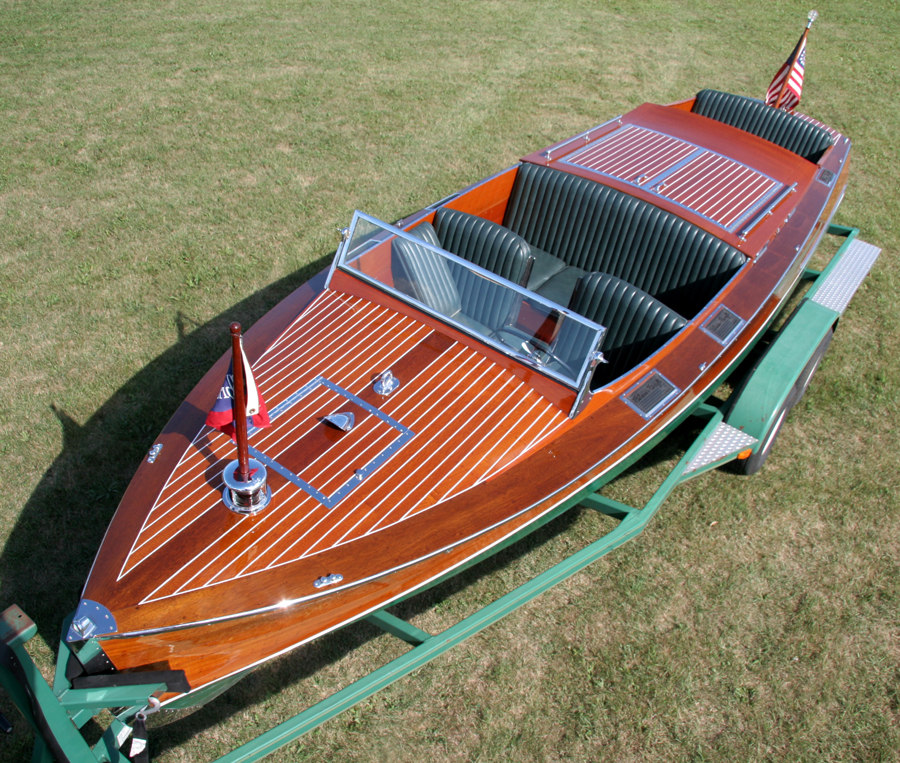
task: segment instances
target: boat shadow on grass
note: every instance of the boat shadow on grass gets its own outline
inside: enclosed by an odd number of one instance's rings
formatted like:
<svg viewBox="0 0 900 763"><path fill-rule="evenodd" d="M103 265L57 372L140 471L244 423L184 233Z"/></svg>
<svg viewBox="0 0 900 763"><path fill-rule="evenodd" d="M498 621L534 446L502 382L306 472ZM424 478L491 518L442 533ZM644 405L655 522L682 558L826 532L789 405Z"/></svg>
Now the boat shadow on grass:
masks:
<svg viewBox="0 0 900 763"><path fill-rule="evenodd" d="M236 320L248 327L329 264L334 255L321 258L238 303L203 325L179 311L173 318L179 341L143 368L109 398L85 424L78 424L63 408L51 407L60 424L63 436L62 449L24 505L0 555L0 609L17 603L37 624L40 636L54 649L58 641L63 618L74 609L96 553L119 502L136 469L162 429L190 391L229 347L228 324Z"/></svg>

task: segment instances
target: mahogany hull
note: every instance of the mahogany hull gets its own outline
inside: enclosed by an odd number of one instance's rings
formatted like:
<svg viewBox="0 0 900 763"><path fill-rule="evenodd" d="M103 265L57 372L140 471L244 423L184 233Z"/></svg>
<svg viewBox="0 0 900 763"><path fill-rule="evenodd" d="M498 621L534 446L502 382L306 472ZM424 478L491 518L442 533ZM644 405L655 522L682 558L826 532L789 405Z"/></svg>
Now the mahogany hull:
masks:
<svg viewBox="0 0 900 763"><path fill-rule="evenodd" d="M788 158L753 137L745 155L773 174L796 178L796 198L743 239L723 234L699 215L692 222L719 234L747 255L747 264L681 332L644 362L592 395L581 412L570 416L577 393L436 317L413 310L394 296L337 271L326 289L324 273L296 291L247 333L244 346L270 410L281 411L271 430L253 432L250 445L291 466L288 476L272 473L273 508L253 517L232 514L221 503L221 471L231 452L228 439L203 425L230 359L225 355L199 383L156 441L163 448L153 463L143 462L121 503L85 587L82 600L102 603L116 623L114 630L99 634L104 651L119 671L183 669L193 690L219 682L390 604L492 550L608 480L620 465L646 449L708 396L755 344L794 288L841 199L847 181L849 142L839 139L817 165ZM499 222L516 173L512 169L463 191L447 206ZM693 125L682 109L641 108L634 119L719 148L728 141L706 124ZM644 418L623 396L654 370L679 391L657 414ZM727 345L702 329L705 321L722 305L746 320ZM359 423L349 437L320 425L324 416L339 409L353 412ZM402 382L398 392L383 400L373 390L372 383L389 367ZM341 583L319 591L314 582L337 572ZM399 224L406 228L435 214L425 209ZM836 178L829 186L814 179L823 167ZM568 168L574 174L590 177L590 170ZM526 159L549 164L542 153Z"/></svg>

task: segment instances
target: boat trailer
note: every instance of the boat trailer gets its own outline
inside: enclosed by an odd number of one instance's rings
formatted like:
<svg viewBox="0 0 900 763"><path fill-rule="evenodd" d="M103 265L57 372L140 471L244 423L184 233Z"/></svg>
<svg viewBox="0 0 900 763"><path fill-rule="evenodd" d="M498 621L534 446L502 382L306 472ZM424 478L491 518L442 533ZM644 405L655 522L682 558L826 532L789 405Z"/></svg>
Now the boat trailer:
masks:
<svg viewBox="0 0 900 763"><path fill-rule="evenodd" d="M527 528L452 573L475 565L577 505L597 510L619 521L615 528L586 547L439 634L429 634L383 609L361 618L412 646L406 653L218 759L222 763L246 763L262 759L449 650L561 582L640 533L677 485L736 459L745 475L760 469L790 408L799 401L820 361L838 321L851 298L872 267L881 250L858 239L858 229L831 224L827 233L846 239L823 271L806 269L800 279L812 284L790 317L777 331L768 329L768 347L725 402L711 396L728 371L710 388L708 396L683 414L632 457ZM74 648L61 637L52 686L46 682L25 647L38 630L29 617L15 604L4 611L0 623L0 682L36 735L32 763L115 763L121 761L149 761L145 724L146 716L160 708L158 696L170 692L187 693L167 706L167 710L199 706L244 676L247 671L191 693L181 671L102 674L103 663L109 666L99 641L91 637ZM602 496L599 491L690 417L705 421L703 429L644 507L638 509ZM114 718L92 747L80 731L96 715L107 708ZM0 713L0 730L11 730L10 722ZM73 622L70 614L62 624L63 637ZM432 582L430 588L446 580L450 575Z"/></svg>

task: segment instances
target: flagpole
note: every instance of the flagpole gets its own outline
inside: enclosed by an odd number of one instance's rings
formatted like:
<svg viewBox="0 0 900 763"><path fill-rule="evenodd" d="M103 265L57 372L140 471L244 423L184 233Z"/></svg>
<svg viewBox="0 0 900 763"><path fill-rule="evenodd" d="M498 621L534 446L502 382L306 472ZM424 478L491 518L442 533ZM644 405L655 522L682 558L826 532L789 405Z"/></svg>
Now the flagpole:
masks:
<svg viewBox="0 0 900 763"><path fill-rule="evenodd" d="M799 54L808 35L809 30L818 16L817 10L811 10L808 15L808 22L805 30L800 40L797 44L786 68L785 76L774 107L776 109L780 107L785 93L787 91L790 78L794 65Z"/></svg>
<svg viewBox="0 0 900 763"><path fill-rule="evenodd" d="M234 421L239 467L239 480L243 482L250 482L249 452L244 379L243 356L241 345L241 325L234 321L230 326L233 354L232 366L233 380L233 401Z"/></svg>

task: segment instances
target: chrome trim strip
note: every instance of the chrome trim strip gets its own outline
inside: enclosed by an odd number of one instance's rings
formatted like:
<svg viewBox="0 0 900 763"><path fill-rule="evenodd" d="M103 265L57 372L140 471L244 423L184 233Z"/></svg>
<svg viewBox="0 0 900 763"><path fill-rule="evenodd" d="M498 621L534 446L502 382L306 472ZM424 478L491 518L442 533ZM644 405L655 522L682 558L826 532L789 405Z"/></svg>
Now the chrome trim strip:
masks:
<svg viewBox="0 0 900 763"><path fill-rule="evenodd" d="M428 205L423 209L428 210L434 210L443 205L459 197L462 192L455 192L431 204Z"/></svg>
<svg viewBox="0 0 900 763"><path fill-rule="evenodd" d="M335 258L332 263L324 285L325 292L329 289L332 278L337 266L337 264L341 259L350 239L350 231L347 227L339 230L341 240L336 250Z"/></svg>
<svg viewBox="0 0 900 763"><path fill-rule="evenodd" d="M740 241L744 241L749 233L767 217L772 214L773 210L789 195L795 192L798 184L796 182L783 189L775 199L764 209L755 216L739 234Z"/></svg>
<svg viewBox="0 0 900 763"><path fill-rule="evenodd" d="M621 114L584 132L571 138L566 141L546 150L543 155L549 162L553 161L553 153L578 140L583 139L587 142L591 142L590 134L608 125L618 121L620 125L622 116Z"/></svg>
<svg viewBox="0 0 900 763"><path fill-rule="evenodd" d="M414 436L414 432L370 404L343 388L320 376L307 384L269 412L271 421L284 413L319 386L323 386L333 391L366 410L397 431L398 437L364 466L355 470L353 477L328 497L323 493L264 453L251 446L248 450L252 456L330 509L336 505L358 486L392 455ZM254 427L249 434L260 431Z"/></svg>

